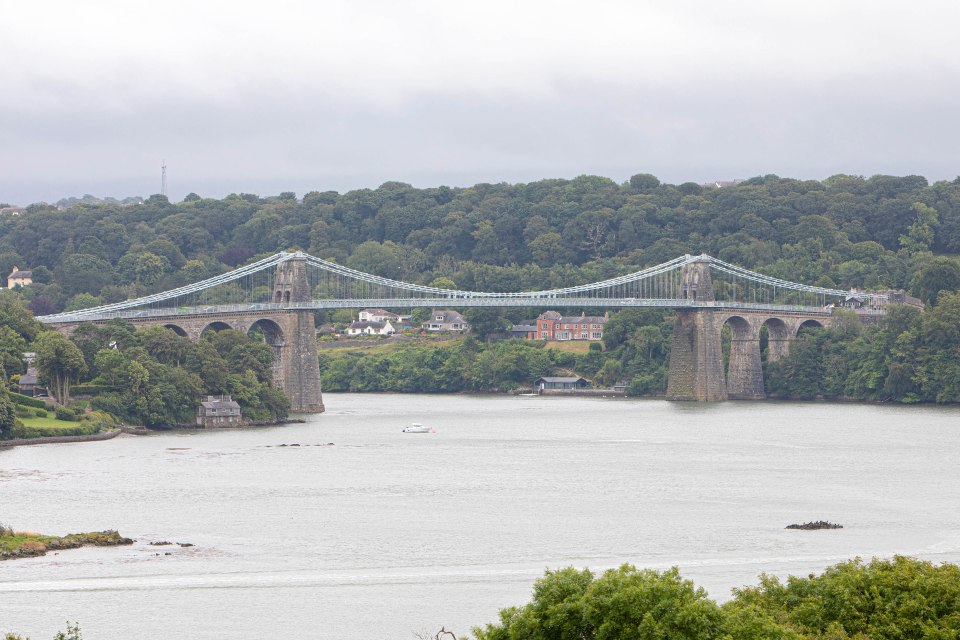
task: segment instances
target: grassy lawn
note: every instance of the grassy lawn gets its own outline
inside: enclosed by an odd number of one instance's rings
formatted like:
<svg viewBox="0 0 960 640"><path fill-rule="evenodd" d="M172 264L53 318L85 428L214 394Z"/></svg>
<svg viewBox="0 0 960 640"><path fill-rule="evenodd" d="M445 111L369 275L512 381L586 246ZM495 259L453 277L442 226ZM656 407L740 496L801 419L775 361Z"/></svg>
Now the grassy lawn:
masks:
<svg viewBox="0 0 960 640"><path fill-rule="evenodd" d="M545 347L546 348L569 353L580 354L588 353L591 342L587 341L547 341Z"/></svg>
<svg viewBox="0 0 960 640"><path fill-rule="evenodd" d="M73 421L63 421L53 418L29 417L27 418L20 418L24 425L30 427L59 429L72 428L76 427L81 423Z"/></svg>
<svg viewBox="0 0 960 640"><path fill-rule="evenodd" d="M8 529L0 533L0 550L16 550L26 545L29 548L31 544L45 545L56 540L56 536L48 536L39 534L32 532L14 532Z"/></svg>
<svg viewBox="0 0 960 640"><path fill-rule="evenodd" d="M327 353L335 354L346 352L362 352L366 354L380 354L392 352L405 347L410 346L440 348L447 348L458 345L463 341L462 337L446 340L442 340L413 338L409 340L384 341L371 341L367 344L358 344L330 347L322 347L317 350L321 353Z"/></svg>

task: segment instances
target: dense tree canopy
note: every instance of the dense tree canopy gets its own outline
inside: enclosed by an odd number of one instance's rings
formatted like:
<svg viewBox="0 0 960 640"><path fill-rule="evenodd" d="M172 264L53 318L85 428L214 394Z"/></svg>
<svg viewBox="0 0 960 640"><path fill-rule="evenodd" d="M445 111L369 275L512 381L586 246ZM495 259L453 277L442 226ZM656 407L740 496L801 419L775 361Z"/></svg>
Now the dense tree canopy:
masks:
<svg viewBox="0 0 960 640"><path fill-rule="evenodd" d="M40 276L23 294L46 310L113 301L168 288L227 270L263 254L296 247L362 270L425 284L444 277L462 286L493 289L540 288L588 281L657 263L685 252L708 252L746 267L811 283L823 279L839 287L911 287L913 275L936 253L960 253L960 180L929 184L920 176L835 176L821 182L765 176L720 189L664 184L649 174L638 174L622 185L596 175L523 184L480 184L467 188L415 188L397 181L345 193L311 192L298 199L288 192L271 198L237 193L218 200L191 196L177 204L157 195L142 203L76 201L64 211L42 205L31 205L27 214L0 219L0 268L21 267L56 276L51 280ZM938 262L916 286L924 294L943 282L957 288Z"/></svg>
<svg viewBox="0 0 960 640"><path fill-rule="evenodd" d="M734 590L734 599L719 607L704 591L680 576L676 568L663 572L636 569L628 564L595 577L590 570L563 569L549 572L535 583L530 604L500 610L500 622L473 629L477 640L685 640L712 638L720 640L943 640L960 637L960 567L948 564L936 566L931 563L902 557L865 563L857 559L830 567L821 576L791 577L785 585L775 578L763 575L758 586Z"/></svg>
<svg viewBox="0 0 960 640"><path fill-rule="evenodd" d="M134 331L131 325L116 321L103 326L82 325L75 336L89 368L88 380L109 389L93 398L94 405L131 423L159 426L192 423L199 398L204 394L229 394L240 403L245 417L254 421L270 421L285 418L289 411L289 401L272 383L273 348L240 332L230 330L206 333L197 344L164 327L150 327Z"/></svg>
<svg viewBox="0 0 960 640"><path fill-rule="evenodd" d="M191 195L178 204L158 195L140 203L72 201L66 211L35 204L23 215L0 218L0 266L30 268L42 276L18 294L36 315L121 300L203 279L275 251L298 248L361 270L424 284L494 291L549 288L599 280L690 253L704 252L777 277L831 288L905 288L935 308L960 288L960 263L951 255L960 252L960 179L929 184L922 176L835 176L819 182L764 176L725 188L665 184L649 174L637 174L621 185L597 175L522 184L479 184L466 188L416 188L398 181L345 193L314 191L297 198L288 192L271 198L237 193L218 200ZM894 334L891 326L867 327L851 340L834 339L830 331L804 337L789 360L768 368L768 386L776 394L795 397L840 396L907 401L951 401L958 396L951 384L953 351L935 341L949 332L936 313ZM672 324L662 312L616 313L608 325L604 354L553 363L554 371L571 371L606 382L625 383L632 393L657 393L665 390ZM149 345L147 353L164 366L182 366L195 375L205 372L210 389L224 390L231 384L220 354L202 346L180 361L176 339ZM330 389L420 388L368 370L363 357L347 356L323 372ZM477 380L490 379L494 389L520 384L509 377L527 365L507 366L504 374L488 375L484 367L504 354L482 348L455 354L471 364L460 388L477 388ZM507 309L494 312L472 312L479 334L494 334L503 324L533 317L541 310ZM0 320L30 344L38 330L25 308L0 304ZM20 348L6 336L0 336L0 354ZM95 353L89 343L80 345L89 367ZM422 390L451 388L434 377ZM3 356L12 374L18 364ZM255 357L247 353L248 363L256 371ZM525 350L510 351L522 360Z"/></svg>

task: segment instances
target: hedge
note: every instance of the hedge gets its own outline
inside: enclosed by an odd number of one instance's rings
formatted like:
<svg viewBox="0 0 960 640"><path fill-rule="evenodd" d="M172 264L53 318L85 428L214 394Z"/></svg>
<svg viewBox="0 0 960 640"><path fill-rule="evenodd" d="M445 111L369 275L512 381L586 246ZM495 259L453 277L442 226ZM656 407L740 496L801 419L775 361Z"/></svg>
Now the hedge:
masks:
<svg viewBox="0 0 960 640"><path fill-rule="evenodd" d="M95 424L89 423L75 423L77 426L57 427L46 427L19 425L14 428L14 438L30 438L60 436L67 436L90 435L97 433L101 430L100 425Z"/></svg>
<svg viewBox="0 0 960 640"><path fill-rule="evenodd" d="M37 408L47 409L47 405L44 401L14 392L10 392L9 395L11 401L15 404Z"/></svg>

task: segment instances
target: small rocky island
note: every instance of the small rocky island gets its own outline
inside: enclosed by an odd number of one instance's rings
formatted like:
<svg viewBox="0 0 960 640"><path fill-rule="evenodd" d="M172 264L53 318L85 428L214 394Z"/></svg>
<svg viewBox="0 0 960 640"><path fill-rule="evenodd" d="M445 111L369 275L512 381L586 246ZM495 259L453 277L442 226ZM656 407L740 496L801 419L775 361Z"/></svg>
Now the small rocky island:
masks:
<svg viewBox="0 0 960 640"><path fill-rule="evenodd" d="M84 546L109 546L128 545L133 543L133 539L122 537L116 530L108 530L100 532L79 533L62 536L51 536L28 531L15 531L11 528L0 525L0 560L41 556L45 555L49 551L78 548Z"/></svg>
<svg viewBox="0 0 960 640"><path fill-rule="evenodd" d="M801 530L811 530L834 529L843 529L842 525L820 520L813 522L809 522L801 524L791 524L785 527L786 529Z"/></svg>

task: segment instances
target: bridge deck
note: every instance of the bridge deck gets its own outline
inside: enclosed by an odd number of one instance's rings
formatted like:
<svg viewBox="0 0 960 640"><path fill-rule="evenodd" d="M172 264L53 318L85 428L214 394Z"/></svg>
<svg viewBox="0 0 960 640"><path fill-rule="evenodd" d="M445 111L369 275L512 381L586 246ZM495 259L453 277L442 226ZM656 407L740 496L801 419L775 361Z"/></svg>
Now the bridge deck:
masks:
<svg viewBox="0 0 960 640"><path fill-rule="evenodd" d="M71 318L69 314L62 314L55 319L40 317L40 321L49 324L59 324L117 319L136 320L208 315L263 313L290 311L376 308L457 308L490 307L573 308L583 309L596 308L614 309L633 308L698 309L737 310L778 313L798 313L829 316L832 312L832 307L815 307L799 305L776 305L742 302L706 301L696 301L684 299L650 299L628 298L622 299L582 297L574 298L424 298L420 299L398 298L355 300L329 299L298 303L251 303L189 307L113 311L100 314L78 314L76 318Z"/></svg>

